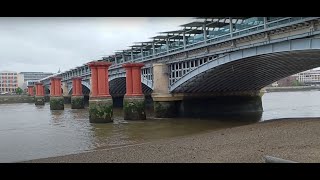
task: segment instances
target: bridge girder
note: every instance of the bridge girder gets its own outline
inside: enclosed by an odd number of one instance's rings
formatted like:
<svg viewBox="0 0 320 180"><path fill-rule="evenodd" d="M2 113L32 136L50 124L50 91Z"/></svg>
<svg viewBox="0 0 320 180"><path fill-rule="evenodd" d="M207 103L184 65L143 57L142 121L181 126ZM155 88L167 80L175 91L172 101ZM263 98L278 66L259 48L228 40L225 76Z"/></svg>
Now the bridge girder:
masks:
<svg viewBox="0 0 320 180"><path fill-rule="evenodd" d="M188 93L217 92L258 90L280 79L309 69L315 68L320 66L320 38L305 38L303 39L289 40L287 41L240 50L231 53L202 65L194 69L170 86L170 92L181 93L181 92Z"/></svg>

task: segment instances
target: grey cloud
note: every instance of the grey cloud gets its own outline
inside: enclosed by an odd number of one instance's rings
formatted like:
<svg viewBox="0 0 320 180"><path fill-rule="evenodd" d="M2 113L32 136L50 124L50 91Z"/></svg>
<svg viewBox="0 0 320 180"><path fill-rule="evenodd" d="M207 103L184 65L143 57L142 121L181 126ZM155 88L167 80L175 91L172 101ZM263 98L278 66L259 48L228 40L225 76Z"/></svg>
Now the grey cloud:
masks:
<svg viewBox="0 0 320 180"><path fill-rule="evenodd" d="M2 17L0 20L0 70L27 71L39 71L56 72L60 68L64 71L76 66L81 65L92 60L99 59L104 55L109 55L118 50L126 49L135 42L148 41L150 37L157 35L158 32L179 29L181 24L192 21L192 18L104 18L44 18L8 18Z"/></svg>

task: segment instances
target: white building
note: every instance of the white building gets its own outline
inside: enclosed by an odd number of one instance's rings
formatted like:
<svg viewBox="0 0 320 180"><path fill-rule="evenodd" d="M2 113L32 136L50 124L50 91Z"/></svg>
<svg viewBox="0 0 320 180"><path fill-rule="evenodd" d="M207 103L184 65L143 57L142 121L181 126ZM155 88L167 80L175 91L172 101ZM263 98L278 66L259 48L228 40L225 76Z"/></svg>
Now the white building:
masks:
<svg viewBox="0 0 320 180"><path fill-rule="evenodd" d="M0 92L3 93L14 93L18 87L18 76L17 72L11 71L1 71L0 74Z"/></svg>
<svg viewBox="0 0 320 180"><path fill-rule="evenodd" d="M19 87L23 89L26 89L28 85L33 85L41 79L47 77L51 75L53 75L53 73L39 72L20 72L19 75L21 77L17 77L19 78Z"/></svg>
<svg viewBox="0 0 320 180"><path fill-rule="evenodd" d="M298 81L306 84L316 84L320 83L320 70L317 70L314 69L310 70L298 73L299 74L292 75L296 77Z"/></svg>

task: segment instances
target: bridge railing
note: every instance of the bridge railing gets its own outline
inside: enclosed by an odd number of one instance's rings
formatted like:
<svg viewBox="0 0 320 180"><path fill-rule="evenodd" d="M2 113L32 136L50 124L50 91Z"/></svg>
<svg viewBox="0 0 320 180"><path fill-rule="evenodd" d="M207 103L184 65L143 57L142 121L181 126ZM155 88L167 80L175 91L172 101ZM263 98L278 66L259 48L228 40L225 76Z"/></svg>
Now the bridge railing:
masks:
<svg viewBox="0 0 320 180"><path fill-rule="evenodd" d="M290 17L288 18L284 18L276 20L266 23L266 26L270 28L271 27L278 26L280 25L289 23L300 20L305 19L305 17Z"/></svg>

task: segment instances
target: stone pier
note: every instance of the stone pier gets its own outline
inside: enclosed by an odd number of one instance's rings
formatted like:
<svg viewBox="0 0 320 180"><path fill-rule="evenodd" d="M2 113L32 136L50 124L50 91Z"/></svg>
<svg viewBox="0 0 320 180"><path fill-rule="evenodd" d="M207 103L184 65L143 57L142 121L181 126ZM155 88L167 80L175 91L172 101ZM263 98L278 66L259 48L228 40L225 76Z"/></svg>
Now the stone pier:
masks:
<svg viewBox="0 0 320 180"><path fill-rule="evenodd" d="M64 104L71 104L71 95L68 94L68 89L67 82L63 82L61 83L62 85L62 92L63 90L62 94L64 99Z"/></svg>
<svg viewBox="0 0 320 180"><path fill-rule="evenodd" d="M123 66L126 70L126 93L123 100L123 105L124 119L127 120L144 120L146 119L145 108L145 98L142 92L141 75L141 68L145 65L141 63L128 63L123 65Z"/></svg>
<svg viewBox="0 0 320 180"><path fill-rule="evenodd" d="M35 105L44 105L45 103L44 92L44 88L43 84L38 82L39 83L35 83L36 89L35 101Z"/></svg>
<svg viewBox="0 0 320 180"><path fill-rule="evenodd" d="M92 123L103 123L112 122L113 120L113 101L111 96L109 92L108 71L109 65L110 67L112 63L108 62L100 62L95 61L88 63L88 65L91 70L91 93L89 101L89 121Z"/></svg>
<svg viewBox="0 0 320 180"><path fill-rule="evenodd" d="M81 85L82 78L80 77L73 77L72 80L72 89L71 104L71 108L74 109L83 109L84 107L84 97L82 91L82 83Z"/></svg>
<svg viewBox="0 0 320 180"><path fill-rule="evenodd" d="M254 117L261 116L263 111L260 91L220 93L205 93L199 94L191 93L193 94L181 93L169 93L169 87L168 68L166 64L162 64L153 64L153 71L154 89L152 95L154 103L154 111L155 117L162 118L168 118L180 116L181 117L212 117L230 115L242 115L250 117Z"/></svg>
<svg viewBox="0 0 320 180"><path fill-rule="evenodd" d="M49 80L51 80L50 99L50 110L64 110L64 99L62 95L61 88L61 77L53 77Z"/></svg>
<svg viewBox="0 0 320 180"><path fill-rule="evenodd" d="M154 89L152 95L153 100L154 104L154 111L155 117L162 118L166 118L177 117L179 112L179 104L181 103L182 97L178 94L173 94L169 93L169 85L168 68L166 64L156 63L154 64L153 65L153 73Z"/></svg>

